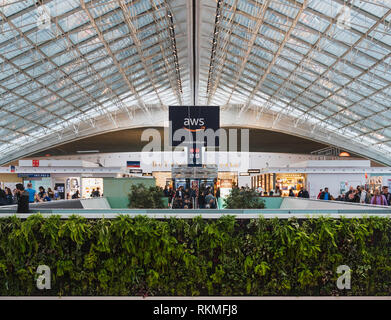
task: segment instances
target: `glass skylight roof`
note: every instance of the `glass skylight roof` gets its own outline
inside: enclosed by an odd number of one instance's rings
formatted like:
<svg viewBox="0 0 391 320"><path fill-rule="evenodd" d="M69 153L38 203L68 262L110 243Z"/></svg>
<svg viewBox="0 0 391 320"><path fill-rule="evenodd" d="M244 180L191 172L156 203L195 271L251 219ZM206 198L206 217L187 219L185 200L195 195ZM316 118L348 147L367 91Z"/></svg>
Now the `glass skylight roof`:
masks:
<svg viewBox="0 0 391 320"><path fill-rule="evenodd" d="M150 103L177 104L189 103L188 90L184 92L180 86L183 77L187 78L183 70L175 71L174 56L180 49L175 46L169 36L169 28L175 27L169 17L172 10L169 2L161 0L122 0L114 1L45 0L41 4L34 0L19 1L15 0L1 0L0 5L0 131L2 135L0 142L0 159L19 150L25 145L36 143L42 137L57 132L60 136L62 130L76 123L102 115L102 110L113 112L120 108L140 108L141 99L135 99L147 88L153 88L144 99ZM126 103L115 103L116 100L126 99Z"/></svg>
<svg viewBox="0 0 391 320"><path fill-rule="evenodd" d="M218 52L214 64L200 66L209 69L209 78L202 78L200 87L204 88L203 97L213 105L224 105L232 103L236 93L241 87L246 98L242 103L244 108L263 108L265 104L262 93L266 95L266 109L281 112L293 106L296 111L290 113L294 117L308 116L306 121L323 125L331 132L348 138L355 144L362 144L369 148L376 148L381 143L383 152L388 153L391 147L391 137L389 128L391 124L390 112L391 62L391 1L351 1L349 5L342 0L317 0L305 1L281 0L263 1L247 0L237 1L221 1L221 11L235 16L235 23L226 26L228 14L221 14L221 20L216 23L217 34L213 39L218 50L234 54L237 59L225 58L224 52ZM227 93L222 81L219 72L228 75L231 91ZM231 33L230 44L222 48L221 42ZM229 61L229 68L218 68L219 64L227 65ZM257 36L255 42L251 40L254 32ZM236 71L236 76L232 79L232 70ZM261 19L261 23L256 28L256 22ZM243 22L250 19L253 23Z"/></svg>
<svg viewBox="0 0 391 320"><path fill-rule="evenodd" d="M200 7L215 13L210 15L210 29L201 27L199 54L210 57L200 59L195 71L198 75L198 104L227 106L231 104L242 104L241 111L251 108L285 114L348 139L353 143L388 156L391 150L391 110L389 104L391 96L391 0L370 1L314 0L199 0ZM192 102L189 47L188 37L191 31L178 28L179 22L186 27L188 4L182 0L44 0L42 6L38 0L0 0L0 163L25 146L37 143L45 136L56 134L60 139L65 128L77 128L79 123L90 123L94 118L126 109L130 112L147 104L159 105L188 104ZM175 39L170 35L175 29Z"/></svg>

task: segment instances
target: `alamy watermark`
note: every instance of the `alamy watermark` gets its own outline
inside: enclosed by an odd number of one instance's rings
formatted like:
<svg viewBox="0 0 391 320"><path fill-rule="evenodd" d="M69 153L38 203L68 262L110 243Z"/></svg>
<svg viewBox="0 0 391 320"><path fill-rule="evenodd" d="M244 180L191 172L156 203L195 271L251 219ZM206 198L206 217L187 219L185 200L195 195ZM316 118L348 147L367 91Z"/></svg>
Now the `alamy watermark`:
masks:
<svg viewBox="0 0 391 320"><path fill-rule="evenodd" d="M39 275L36 281L36 285L39 290L47 289L51 289L51 272L50 267L49 267L46 265L39 265L36 272Z"/></svg>
<svg viewBox="0 0 391 320"><path fill-rule="evenodd" d="M351 270L349 266L345 265L339 265L337 269L337 273L339 274L343 273L342 275L338 277L337 282L337 288L341 290L347 289L351 289Z"/></svg>
<svg viewBox="0 0 391 320"><path fill-rule="evenodd" d="M146 129L142 132L141 141L146 143L141 152L141 159L144 164L152 164L152 162L158 160L164 162L187 164L189 161L187 150L195 146L203 151L203 164L210 164L236 162L245 167L249 167L249 129L239 129L231 128L227 129L221 128L217 130L209 129L190 132L185 128L178 129L170 135L170 128L165 126L162 138L160 130L150 128ZM176 142L175 146L171 146L170 140Z"/></svg>

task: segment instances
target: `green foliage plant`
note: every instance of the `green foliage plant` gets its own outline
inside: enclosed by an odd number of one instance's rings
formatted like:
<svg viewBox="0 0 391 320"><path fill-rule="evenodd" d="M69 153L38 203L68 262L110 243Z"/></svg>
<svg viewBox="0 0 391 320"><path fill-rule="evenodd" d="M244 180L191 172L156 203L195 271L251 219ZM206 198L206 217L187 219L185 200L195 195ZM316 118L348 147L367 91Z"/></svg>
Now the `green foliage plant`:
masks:
<svg viewBox="0 0 391 320"><path fill-rule="evenodd" d="M164 197L164 193L162 188L157 186L153 186L147 187L142 184L136 184L131 186L130 191L128 198L129 198L129 203L128 208L146 208L150 209L159 208L166 208L162 199Z"/></svg>
<svg viewBox="0 0 391 320"><path fill-rule="evenodd" d="M121 215L113 219L89 219L78 216L62 219L56 215L45 218L37 213L24 220L15 216L0 219L0 296L108 296L262 296L388 296L391 291L391 222L390 218L374 217L357 219L320 217L299 220L295 218L283 219L237 219L232 216L224 216L218 219L207 219L199 217L191 219L154 219L143 216L131 217L127 215ZM51 290L40 290L36 288L37 268L40 264L51 267ZM352 271L351 289L338 290L336 283L339 276L336 271L339 265L348 265Z"/></svg>
<svg viewBox="0 0 391 320"><path fill-rule="evenodd" d="M265 201L261 199L256 191L251 189L246 189L232 188L228 196L224 200L225 208L230 209L261 209L265 208Z"/></svg>

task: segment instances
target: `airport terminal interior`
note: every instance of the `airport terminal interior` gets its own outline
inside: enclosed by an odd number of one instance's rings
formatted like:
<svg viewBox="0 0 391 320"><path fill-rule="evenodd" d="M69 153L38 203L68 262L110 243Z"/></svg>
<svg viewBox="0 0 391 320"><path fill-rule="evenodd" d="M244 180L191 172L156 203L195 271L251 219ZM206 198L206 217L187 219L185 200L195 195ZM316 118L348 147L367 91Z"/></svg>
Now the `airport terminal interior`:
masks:
<svg viewBox="0 0 391 320"><path fill-rule="evenodd" d="M164 215L197 217L248 214L252 217L269 214L273 217L295 214L302 217L307 214L387 215L391 213L391 92L391 2L386 0L26 0L0 0L0 218L21 214L24 219L34 214L59 215L65 219L74 214L92 218L130 214L160 217Z"/></svg>
<svg viewBox="0 0 391 320"><path fill-rule="evenodd" d="M160 1L139 0L135 1L6 1L2 4L0 44L0 94L1 98L0 183L3 205L17 205L16 185L20 183L34 194L34 202L104 197L106 208L119 206L113 199L128 196L122 184L147 183L166 189L167 207L173 209L180 186L194 209L200 208L199 200L201 188L215 197L215 208L223 209L223 200L233 188L255 189L261 197L303 198L299 191L306 190L306 199L317 199L328 188L327 200L371 204L362 193L369 193L371 199L377 189L391 201L384 187L391 185L391 131L389 127L391 115L387 102L390 94L390 45L387 1L277 1L232 0ZM179 117L173 106L183 106L189 116L200 116L200 110L217 108L217 114L202 113L207 125L202 128L225 131L225 144L210 146L209 140L195 147L173 144L171 114Z"/></svg>

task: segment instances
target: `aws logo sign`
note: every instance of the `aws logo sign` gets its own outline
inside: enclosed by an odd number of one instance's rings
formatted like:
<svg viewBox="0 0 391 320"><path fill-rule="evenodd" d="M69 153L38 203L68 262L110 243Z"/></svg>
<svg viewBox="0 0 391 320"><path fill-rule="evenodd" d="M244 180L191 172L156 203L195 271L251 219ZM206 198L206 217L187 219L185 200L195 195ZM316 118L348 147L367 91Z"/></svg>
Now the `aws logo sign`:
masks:
<svg viewBox="0 0 391 320"><path fill-rule="evenodd" d="M201 133L209 131L216 132L220 127L219 106L169 106L169 140L172 146L177 146L183 142L184 135L180 140L177 140L179 135L181 135L184 128L187 131L185 139L190 139L190 135L195 142L197 133ZM193 133L191 135L187 133ZM176 137L174 141L174 136Z"/></svg>
<svg viewBox="0 0 391 320"><path fill-rule="evenodd" d="M191 132L195 132L205 130L206 126L205 125L205 118L184 118L184 129ZM188 127L198 127L200 128L191 129Z"/></svg>

